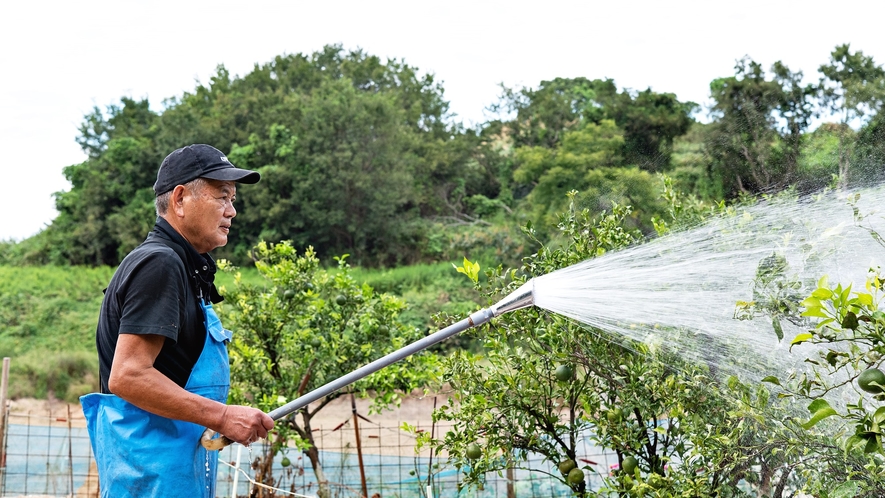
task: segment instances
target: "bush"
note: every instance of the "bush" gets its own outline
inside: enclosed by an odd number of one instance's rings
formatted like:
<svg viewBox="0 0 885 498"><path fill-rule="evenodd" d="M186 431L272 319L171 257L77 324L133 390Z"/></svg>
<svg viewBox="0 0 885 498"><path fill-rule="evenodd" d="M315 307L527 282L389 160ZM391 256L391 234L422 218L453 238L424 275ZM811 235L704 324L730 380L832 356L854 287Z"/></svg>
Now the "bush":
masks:
<svg viewBox="0 0 885 498"><path fill-rule="evenodd" d="M98 360L94 353L84 351L48 353L41 351L35 351L10 360L9 397L13 399L28 397L54 399L61 399L68 402L77 402L79 396L99 389L97 374L98 370Z"/></svg>

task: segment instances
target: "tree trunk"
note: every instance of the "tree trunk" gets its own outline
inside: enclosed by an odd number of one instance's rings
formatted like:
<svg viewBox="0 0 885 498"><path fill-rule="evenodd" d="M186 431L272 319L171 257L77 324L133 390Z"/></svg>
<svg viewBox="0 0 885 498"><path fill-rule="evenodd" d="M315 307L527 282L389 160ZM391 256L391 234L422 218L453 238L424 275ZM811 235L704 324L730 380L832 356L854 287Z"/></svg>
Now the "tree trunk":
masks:
<svg viewBox="0 0 885 498"><path fill-rule="evenodd" d="M319 461L319 457L318 450L313 443L313 439L311 436L311 446L305 453L310 461L318 483L318 487L317 494L318 498L331 498L331 494L328 481L325 477L323 469Z"/></svg>
<svg viewBox="0 0 885 498"><path fill-rule="evenodd" d="M761 465L760 472L760 481L759 488L757 491L757 496L761 498L771 496L771 479L773 472L771 468L763 461Z"/></svg>
<svg viewBox="0 0 885 498"><path fill-rule="evenodd" d="M310 424L310 418L306 411L302 412L304 425L304 431L306 438L310 442L310 447L304 451L308 458L317 480L318 486L317 494L318 498L331 498L331 493L329 488L329 484L325 476L322 466L320 462L318 449L316 446Z"/></svg>
<svg viewBox="0 0 885 498"><path fill-rule="evenodd" d="M255 481L270 486L275 486L275 480L272 474L273 458L273 443L266 447L266 452L261 457L257 457L253 465L255 468ZM267 496L273 496L269 493L272 491L265 488L255 486L250 495L251 498L263 498Z"/></svg>
<svg viewBox="0 0 885 498"><path fill-rule="evenodd" d="M515 485L515 474L512 459L508 459L508 465L506 471L507 484L506 487L507 494L507 498L516 498Z"/></svg>

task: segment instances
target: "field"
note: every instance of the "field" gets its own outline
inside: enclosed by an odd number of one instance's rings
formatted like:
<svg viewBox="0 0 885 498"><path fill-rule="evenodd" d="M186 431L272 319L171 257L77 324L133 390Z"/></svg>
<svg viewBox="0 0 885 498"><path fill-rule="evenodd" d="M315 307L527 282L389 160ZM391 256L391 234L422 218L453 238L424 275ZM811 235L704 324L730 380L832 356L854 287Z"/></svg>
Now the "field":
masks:
<svg viewBox="0 0 885 498"><path fill-rule="evenodd" d="M67 266L21 267L0 266L0 357L11 357L9 393L11 399L29 398L75 402L80 395L97 390L97 361L94 342L94 334L103 291L113 272L109 267L94 268ZM476 293L470 288L468 280L457 274L449 262L431 265L419 265L388 270L371 270L355 268L353 274L358 281L367 283L379 291L392 293L404 297L410 306L401 318L408 325L425 329L433 326L432 317L436 312L461 313L476 309ZM263 279L254 269L242 269L244 282L260 285ZM218 277L219 287L226 288L235 285L232 275L221 273Z"/></svg>

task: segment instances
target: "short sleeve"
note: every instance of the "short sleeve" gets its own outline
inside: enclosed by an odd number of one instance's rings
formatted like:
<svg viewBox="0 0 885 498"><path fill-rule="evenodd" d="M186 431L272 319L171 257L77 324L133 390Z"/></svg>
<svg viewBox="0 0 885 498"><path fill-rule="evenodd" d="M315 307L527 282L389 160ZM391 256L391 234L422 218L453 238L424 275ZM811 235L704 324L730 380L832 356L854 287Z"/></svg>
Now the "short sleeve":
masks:
<svg viewBox="0 0 885 498"><path fill-rule="evenodd" d="M177 254L170 249L152 252L132 266L126 280L128 284L118 290L121 314L119 334L148 334L159 335L177 341L185 315L186 272L183 264Z"/></svg>

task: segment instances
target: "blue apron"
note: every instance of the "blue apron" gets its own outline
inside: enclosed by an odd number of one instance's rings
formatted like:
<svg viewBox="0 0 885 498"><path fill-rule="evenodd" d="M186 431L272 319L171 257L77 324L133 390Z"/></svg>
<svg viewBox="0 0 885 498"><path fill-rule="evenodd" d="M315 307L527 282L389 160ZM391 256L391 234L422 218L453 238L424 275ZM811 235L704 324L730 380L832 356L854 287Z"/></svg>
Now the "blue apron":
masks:
<svg viewBox="0 0 885 498"><path fill-rule="evenodd" d="M218 452L205 450L199 441L205 428L196 424L167 418L152 414L112 394L91 393L80 398L86 420L92 448L98 467L100 491L102 498L140 497L201 497L214 498ZM223 328L211 304L205 304L200 300L207 332L203 350L185 386L188 391L225 404L228 395L230 378L229 362L226 344L232 337L231 332Z"/></svg>

